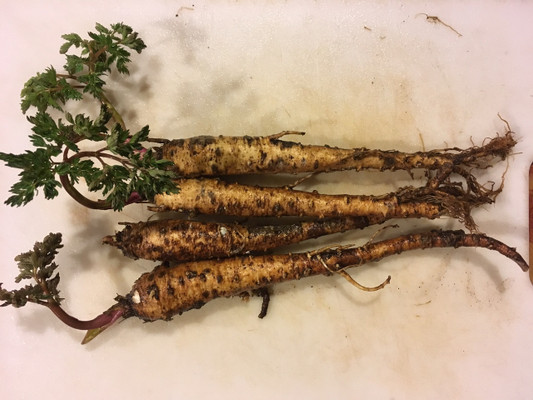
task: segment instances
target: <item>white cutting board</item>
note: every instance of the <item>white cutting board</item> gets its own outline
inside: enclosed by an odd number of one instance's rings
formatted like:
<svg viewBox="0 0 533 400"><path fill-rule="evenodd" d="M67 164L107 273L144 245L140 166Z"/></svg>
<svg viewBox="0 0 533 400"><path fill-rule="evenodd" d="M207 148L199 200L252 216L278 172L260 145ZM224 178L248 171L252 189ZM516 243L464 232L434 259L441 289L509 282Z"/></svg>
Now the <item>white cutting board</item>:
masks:
<svg viewBox="0 0 533 400"><path fill-rule="evenodd" d="M114 84L112 95L132 130L149 123L155 137L184 137L203 134L264 135L286 130L305 130L304 143L412 151L450 146L469 147L506 130L497 113L508 121L520 140L505 176L505 190L495 204L474 213L481 230L516 247L527 258L527 170L533 158L533 75L532 4L507 1L467 2L272 2L92 1L1 2L0 120L1 152L21 152L28 147L29 126L19 109L19 93L25 80L48 65L62 66L60 34L92 30L96 21L105 24L122 21L139 31L149 48L134 60L131 79ZM419 251L375 263L352 273L361 283L373 286L390 274L393 282L377 294L358 291L341 278L319 277L275 287L268 317L258 320L259 300L222 299L170 321L147 324L131 319L119 324L85 347L79 344L83 334L62 325L48 310L34 306L0 309L0 398L159 398L279 399L283 398L448 399L532 398L533 348L529 343L533 321L533 289L526 274L505 258L484 249ZM154 264L124 259L117 251L100 246L100 238L119 229L117 222L145 219L150 215L142 206L132 206L120 214L85 210L63 194L52 202L40 197L24 208L0 207L4 228L0 232L0 280L9 289L17 272L13 258L49 232L63 232L65 247L58 257L65 308L80 318L92 318L112 304L116 293L126 293L137 276ZM409 182L407 175L347 172L319 176L301 187L332 193L384 193ZM460 227L456 222L446 220L403 222L401 230L380 233L388 238L401 231ZM0 198L5 199L17 172L2 166L0 170ZM376 230L334 236L329 242L365 242ZM499 181L505 164L484 173L483 179ZM420 13L438 17L445 24L437 23Z"/></svg>

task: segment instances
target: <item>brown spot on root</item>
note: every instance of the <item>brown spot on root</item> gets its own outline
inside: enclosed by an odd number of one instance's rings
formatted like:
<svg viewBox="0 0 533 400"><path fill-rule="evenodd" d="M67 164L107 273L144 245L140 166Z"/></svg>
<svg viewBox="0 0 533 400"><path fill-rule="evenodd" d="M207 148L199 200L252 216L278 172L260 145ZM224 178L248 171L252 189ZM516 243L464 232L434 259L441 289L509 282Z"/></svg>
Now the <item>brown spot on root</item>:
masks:
<svg viewBox="0 0 533 400"><path fill-rule="evenodd" d="M198 274L196 271L191 271L189 270L185 272L186 277L190 280L196 278Z"/></svg>
<svg viewBox="0 0 533 400"><path fill-rule="evenodd" d="M167 295L170 296L174 296L175 294L175 290L170 283L167 285L166 292L167 290Z"/></svg>
<svg viewBox="0 0 533 400"><path fill-rule="evenodd" d="M195 302L194 302L192 306L193 309L199 309L205 305L206 303L203 301L199 300Z"/></svg>
<svg viewBox="0 0 533 400"><path fill-rule="evenodd" d="M148 294L151 297L158 301L160 298L160 294L159 287L155 284L153 285L152 285L147 288Z"/></svg>

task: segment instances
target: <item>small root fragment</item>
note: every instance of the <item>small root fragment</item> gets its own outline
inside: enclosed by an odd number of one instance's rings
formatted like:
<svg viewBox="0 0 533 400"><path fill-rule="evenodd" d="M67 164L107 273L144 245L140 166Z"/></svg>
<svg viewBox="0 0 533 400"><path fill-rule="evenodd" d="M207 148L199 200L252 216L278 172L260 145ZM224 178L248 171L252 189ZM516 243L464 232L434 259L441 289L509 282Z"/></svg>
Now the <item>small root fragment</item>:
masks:
<svg viewBox="0 0 533 400"><path fill-rule="evenodd" d="M268 289L269 288L263 287L262 288L256 289L252 291L252 295L258 296L262 298L262 302L260 312L257 317L261 319L264 318L267 314L268 308L270 301L270 293Z"/></svg>
<svg viewBox="0 0 533 400"><path fill-rule="evenodd" d="M308 259L310 259L315 256L319 256L322 253L328 251L341 251L347 249L353 248L356 246L352 244L348 245L330 245L311 251L306 252Z"/></svg>
<svg viewBox="0 0 533 400"><path fill-rule="evenodd" d="M464 36L463 35L450 25L444 22L437 16L427 15L429 14L424 13L420 13L416 15L423 15L425 16L427 21L436 24L440 24L448 28L458 35L460 37Z"/></svg>
<svg viewBox="0 0 533 400"><path fill-rule="evenodd" d="M284 186L287 189L294 189L295 187L300 185L300 184L316 175L316 173L311 173L309 174L304 176L298 179L292 183Z"/></svg>
<svg viewBox="0 0 533 400"><path fill-rule="evenodd" d="M373 287L368 287L363 285L359 283L354 279L344 270L346 268L341 268L337 263L335 266L335 270L331 269L319 254L317 254L316 257L326 270L330 272L331 274L335 273L341 276L347 280L351 284L360 290L368 292L372 292L380 290L390 283L392 277L389 275L386 280L377 286ZM310 256L308 253L308 257Z"/></svg>
<svg viewBox="0 0 533 400"><path fill-rule="evenodd" d="M257 296L262 298L262 302L260 312L257 317L261 319L264 318L267 314L270 301L270 293L267 287L261 287L261 288L250 290L252 291L246 291L239 293L239 297L244 301L248 302L251 296Z"/></svg>
<svg viewBox="0 0 533 400"><path fill-rule="evenodd" d="M421 132L419 132L419 138L421 143L422 151L425 152L426 152L425 142L424 141L423 136Z"/></svg>
<svg viewBox="0 0 533 400"><path fill-rule="evenodd" d="M276 134L273 134L266 137L272 140L276 140L282 138L283 136L290 135L298 135L302 136L305 135L305 132L299 131L283 131Z"/></svg>
<svg viewBox="0 0 533 400"><path fill-rule="evenodd" d="M367 243L367 245L373 242L374 242L375 238L385 230L391 228L399 228L399 225L397 224L393 224L391 225L387 225L382 227L375 232L374 232L370 238Z"/></svg>
<svg viewBox="0 0 533 400"><path fill-rule="evenodd" d="M497 115L501 121L505 123L507 131L506 133L513 133L511 129L510 125L508 121L502 117L500 113L497 114Z"/></svg>
<svg viewBox="0 0 533 400"><path fill-rule="evenodd" d="M108 235L102 238L102 244L106 244L108 245L115 246L116 244L116 240L115 236L111 235Z"/></svg>
<svg viewBox="0 0 533 400"><path fill-rule="evenodd" d="M179 17L181 12L184 10L193 11L194 11L194 5L191 6L193 7L182 6L179 8L175 15L177 17Z"/></svg>
<svg viewBox="0 0 533 400"><path fill-rule="evenodd" d="M345 271L341 269L337 271L337 273L346 279L346 280L357 288L364 291L368 292L372 292L380 290L390 283L391 279L390 275L380 284L378 286L372 287L363 286L355 280Z"/></svg>

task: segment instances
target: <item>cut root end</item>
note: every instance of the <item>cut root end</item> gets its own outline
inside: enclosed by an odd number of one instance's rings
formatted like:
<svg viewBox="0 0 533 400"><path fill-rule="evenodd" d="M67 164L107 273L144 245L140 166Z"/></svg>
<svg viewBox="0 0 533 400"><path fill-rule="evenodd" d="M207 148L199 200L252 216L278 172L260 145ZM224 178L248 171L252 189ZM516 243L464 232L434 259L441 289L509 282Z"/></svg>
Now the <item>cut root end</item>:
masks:
<svg viewBox="0 0 533 400"><path fill-rule="evenodd" d="M107 235L109 236L105 236L102 240L102 244L106 244L114 246L118 245L117 244L117 242L115 236L111 235Z"/></svg>

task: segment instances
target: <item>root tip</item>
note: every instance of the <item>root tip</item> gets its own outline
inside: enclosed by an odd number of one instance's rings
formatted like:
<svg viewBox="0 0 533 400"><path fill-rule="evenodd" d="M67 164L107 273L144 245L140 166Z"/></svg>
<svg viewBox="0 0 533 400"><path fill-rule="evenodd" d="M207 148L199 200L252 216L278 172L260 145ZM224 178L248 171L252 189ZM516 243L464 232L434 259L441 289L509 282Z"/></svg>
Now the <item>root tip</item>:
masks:
<svg viewBox="0 0 533 400"><path fill-rule="evenodd" d="M115 236L109 235L107 236L105 236L102 240L102 244L112 245L113 246L117 246L117 244Z"/></svg>

